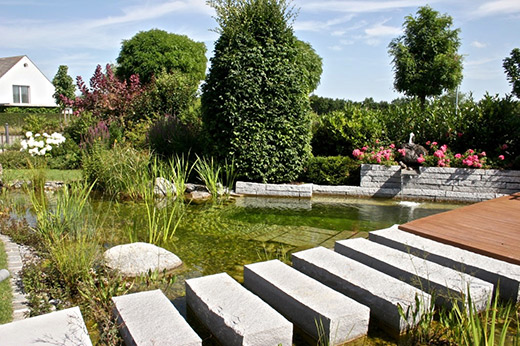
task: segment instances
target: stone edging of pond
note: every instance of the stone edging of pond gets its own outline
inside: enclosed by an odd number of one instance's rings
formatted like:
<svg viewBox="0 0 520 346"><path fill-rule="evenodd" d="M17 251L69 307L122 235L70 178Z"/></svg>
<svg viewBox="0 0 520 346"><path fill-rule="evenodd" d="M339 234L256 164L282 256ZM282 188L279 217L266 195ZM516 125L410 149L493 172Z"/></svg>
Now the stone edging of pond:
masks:
<svg viewBox="0 0 520 346"><path fill-rule="evenodd" d="M28 301L24 293L21 275L21 271L23 266L23 262L22 258L29 250L25 248L25 247L13 242L7 235L0 234L0 240L4 243L7 256L8 268L7 268L10 274L10 283L12 290L12 302L13 310L12 321L18 321L26 318L26 313L30 311L27 305Z"/></svg>
<svg viewBox="0 0 520 346"><path fill-rule="evenodd" d="M398 166L387 166L362 164L360 186L337 186L310 184L266 184L246 182L237 182L235 192L242 195L258 196L310 198L315 195L381 197L401 199L447 201L476 202L495 198L511 194L520 191L520 171L507 170L509 171L462 168L421 167L416 170L405 170Z"/></svg>

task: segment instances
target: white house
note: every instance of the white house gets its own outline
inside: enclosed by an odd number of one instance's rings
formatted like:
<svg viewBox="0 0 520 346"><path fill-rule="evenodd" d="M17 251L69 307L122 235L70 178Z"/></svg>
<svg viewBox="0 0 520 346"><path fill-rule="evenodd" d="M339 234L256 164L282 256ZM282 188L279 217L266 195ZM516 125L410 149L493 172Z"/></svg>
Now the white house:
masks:
<svg viewBox="0 0 520 346"><path fill-rule="evenodd" d="M27 107L57 107L54 97L53 96L55 89L53 85L31 60L26 56L18 56L14 57L0 58L0 105L8 106Z"/></svg>

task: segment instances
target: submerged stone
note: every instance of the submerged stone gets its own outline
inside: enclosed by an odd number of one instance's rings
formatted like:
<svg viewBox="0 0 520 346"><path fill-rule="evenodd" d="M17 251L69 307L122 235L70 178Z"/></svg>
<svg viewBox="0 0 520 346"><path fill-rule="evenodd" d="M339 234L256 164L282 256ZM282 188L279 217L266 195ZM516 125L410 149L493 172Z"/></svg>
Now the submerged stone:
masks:
<svg viewBox="0 0 520 346"><path fill-rule="evenodd" d="M182 265L182 261L174 254L153 244L139 242L129 244L119 245L111 248L104 253L105 264L110 268L118 271L125 276L132 277L145 274L149 271L166 271L174 269Z"/></svg>

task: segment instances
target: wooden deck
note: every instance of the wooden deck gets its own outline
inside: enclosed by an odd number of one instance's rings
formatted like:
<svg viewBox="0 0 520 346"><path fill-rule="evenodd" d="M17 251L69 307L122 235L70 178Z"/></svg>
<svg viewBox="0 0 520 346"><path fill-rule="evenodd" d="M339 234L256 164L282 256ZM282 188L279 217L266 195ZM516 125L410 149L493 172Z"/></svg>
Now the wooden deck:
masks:
<svg viewBox="0 0 520 346"><path fill-rule="evenodd" d="M512 263L520 265L520 192L512 195L482 202L412 221L399 226L401 230L454 246Z"/></svg>

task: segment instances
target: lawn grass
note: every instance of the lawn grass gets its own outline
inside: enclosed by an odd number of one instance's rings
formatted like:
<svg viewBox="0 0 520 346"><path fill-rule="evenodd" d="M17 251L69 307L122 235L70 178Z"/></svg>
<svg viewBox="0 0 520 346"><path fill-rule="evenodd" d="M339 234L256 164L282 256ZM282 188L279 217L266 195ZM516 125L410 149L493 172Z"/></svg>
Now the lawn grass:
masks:
<svg viewBox="0 0 520 346"><path fill-rule="evenodd" d="M12 293L9 279L0 282L0 325L12 321ZM4 243L0 240L0 269L7 269L7 255L5 249Z"/></svg>
<svg viewBox="0 0 520 346"><path fill-rule="evenodd" d="M44 169L46 181L62 181L68 183L82 179L82 170L66 170ZM17 180L31 180L34 175L32 169L4 169L2 180L5 182L11 182Z"/></svg>

